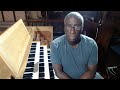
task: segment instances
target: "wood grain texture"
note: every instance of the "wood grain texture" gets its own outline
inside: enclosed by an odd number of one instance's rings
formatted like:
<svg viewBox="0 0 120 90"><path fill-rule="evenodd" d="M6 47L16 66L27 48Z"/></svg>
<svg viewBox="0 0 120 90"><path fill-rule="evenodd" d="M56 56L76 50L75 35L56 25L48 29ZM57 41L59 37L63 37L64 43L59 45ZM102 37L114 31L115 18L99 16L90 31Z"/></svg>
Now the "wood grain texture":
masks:
<svg viewBox="0 0 120 90"><path fill-rule="evenodd" d="M29 50L32 42L32 34L29 33L24 24L21 18L19 21L18 21L4 32L0 37L0 63L3 63L0 66L0 78L10 78L11 76L11 75L16 78L21 78L25 69L27 62L27 58L29 54L28 52L31 50Z"/></svg>

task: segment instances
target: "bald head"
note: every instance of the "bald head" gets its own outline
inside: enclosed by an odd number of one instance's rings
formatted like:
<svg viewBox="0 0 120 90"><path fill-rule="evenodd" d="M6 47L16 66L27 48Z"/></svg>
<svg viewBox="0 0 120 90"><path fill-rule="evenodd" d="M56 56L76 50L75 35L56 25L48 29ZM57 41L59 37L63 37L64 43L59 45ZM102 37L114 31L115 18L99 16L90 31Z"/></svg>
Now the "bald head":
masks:
<svg viewBox="0 0 120 90"><path fill-rule="evenodd" d="M71 12L67 14L64 20L64 24L68 19L73 18L77 18L75 19L79 20L79 23L80 21L83 27L84 21L83 17L80 13L76 12Z"/></svg>
<svg viewBox="0 0 120 90"><path fill-rule="evenodd" d="M80 13L76 12L69 12L71 13L67 14L64 20L64 29L66 36L67 39L71 46L72 45L73 46L80 42L80 34L82 33L84 21L82 15Z"/></svg>

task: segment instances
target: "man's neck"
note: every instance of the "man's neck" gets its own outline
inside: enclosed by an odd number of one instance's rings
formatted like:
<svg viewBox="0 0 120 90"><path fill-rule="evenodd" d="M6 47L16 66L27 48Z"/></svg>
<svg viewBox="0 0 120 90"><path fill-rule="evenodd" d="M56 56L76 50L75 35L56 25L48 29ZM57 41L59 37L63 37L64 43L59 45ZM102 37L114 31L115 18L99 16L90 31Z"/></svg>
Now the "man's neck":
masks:
<svg viewBox="0 0 120 90"><path fill-rule="evenodd" d="M69 43L73 48L77 48L80 41L80 39L74 42L69 42Z"/></svg>
<svg viewBox="0 0 120 90"><path fill-rule="evenodd" d="M78 46L78 44L74 44L76 45L70 45L74 48L77 48Z"/></svg>

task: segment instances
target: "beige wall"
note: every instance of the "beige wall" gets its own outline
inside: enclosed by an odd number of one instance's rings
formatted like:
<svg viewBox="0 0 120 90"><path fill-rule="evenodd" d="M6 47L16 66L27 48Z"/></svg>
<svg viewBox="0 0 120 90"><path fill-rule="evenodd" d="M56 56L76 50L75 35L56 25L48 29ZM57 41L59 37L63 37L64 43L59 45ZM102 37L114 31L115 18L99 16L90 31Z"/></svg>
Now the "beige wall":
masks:
<svg viewBox="0 0 120 90"><path fill-rule="evenodd" d="M15 21L15 20L14 16L13 11L3 11L4 21ZM26 20L25 11L15 11L16 22L17 21L20 19L24 20L22 21ZM3 21L2 12L0 10L0 21Z"/></svg>
<svg viewBox="0 0 120 90"><path fill-rule="evenodd" d="M0 11L0 21L3 21L2 14Z"/></svg>
<svg viewBox="0 0 120 90"><path fill-rule="evenodd" d="M4 19L6 21L14 21L13 11L3 11Z"/></svg>
<svg viewBox="0 0 120 90"><path fill-rule="evenodd" d="M22 21L26 20L26 17L27 15L27 18L32 19L41 19L42 17L41 11L26 11L26 15L25 14L25 11L14 11L14 12L13 14L13 11L3 11L4 21L15 21L15 19L16 17L16 21L18 21L20 19L24 20ZM3 19L1 11L0 12L0 21L3 21ZM15 17L14 19L14 14L15 12Z"/></svg>
<svg viewBox="0 0 120 90"><path fill-rule="evenodd" d="M16 20L19 21L17 20L22 19L23 21L26 20L25 13L25 11L15 11Z"/></svg>

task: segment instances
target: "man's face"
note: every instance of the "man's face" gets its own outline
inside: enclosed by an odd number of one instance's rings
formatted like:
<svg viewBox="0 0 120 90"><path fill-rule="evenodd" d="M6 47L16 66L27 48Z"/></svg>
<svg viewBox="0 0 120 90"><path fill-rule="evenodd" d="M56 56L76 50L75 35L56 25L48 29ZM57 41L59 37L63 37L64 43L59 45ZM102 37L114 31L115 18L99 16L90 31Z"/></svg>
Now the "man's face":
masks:
<svg viewBox="0 0 120 90"><path fill-rule="evenodd" d="M66 35L67 38L69 42L73 43L79 40L80 38L81 31L82 27L82 22L76 18L74 17L69 17L65 20L64 24L64 28Z"/></svg>

